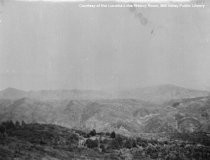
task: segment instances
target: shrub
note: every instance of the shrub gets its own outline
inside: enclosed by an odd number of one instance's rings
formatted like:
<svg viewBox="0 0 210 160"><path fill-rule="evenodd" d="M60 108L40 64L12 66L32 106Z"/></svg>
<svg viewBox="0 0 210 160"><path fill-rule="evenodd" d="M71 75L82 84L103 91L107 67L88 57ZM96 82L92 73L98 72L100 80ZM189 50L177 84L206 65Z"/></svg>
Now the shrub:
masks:
<svg viewBox="0 0 210 160"><path fill-rule="evenodd" d="M118 140L117 139L113 139L115 140L112 140L110 148L111 147L113 149L120 149L121 147L121 146Z"/></svg>
<svg viewBox="0 0 210 160"><path fill-rule="evenodd" d="M98 140L97 139L95 140L87 139L85 145L89 148L94 148L98 147Z"/></svg>
<svg viewBox="0 0 210 160"><path fill-rule="evenodd" d="M133 140L130 139L126 140L126 141L124 145L125 148L131 149L133 146L132 141Z"/></svg>
<svg viewBox="0 0 210 160"><path fill-rule="evenodd" d="M106 136L110 136L110 133L108 132L105 133Z"/></svg>
<svg viewBox="0 0 210 160"><path fill-rule="evenodd" d="M105 146L102 144L100 146L102 152L106 152Z"/></svg>

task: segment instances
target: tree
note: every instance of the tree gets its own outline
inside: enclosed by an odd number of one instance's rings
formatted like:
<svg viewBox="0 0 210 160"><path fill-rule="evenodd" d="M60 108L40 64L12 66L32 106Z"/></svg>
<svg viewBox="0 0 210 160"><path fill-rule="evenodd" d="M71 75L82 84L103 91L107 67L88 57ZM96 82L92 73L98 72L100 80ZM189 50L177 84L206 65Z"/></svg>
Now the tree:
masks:
<svg viewBox="0 0 210 160"><path fill-rule="evenodd" d="M1 124L0 127L0 134L2 134L4 136L6 132L6 130L5 126Z"/></svg>
<svg viewBox="0 0 210 160"><path fill-rule="evenodd" d="M15 125L11 119L10 121L8 121L6 128L11 129L15 128Z"/></svg>
<svg viewBox="0 0 210 160"><path fill-rule="evenodd" d="M94 129L91 131L90 131L89 135L91 136L95 136L96 134L96 130Z"/></svg>
<svg viewBox="0 0 210 160"><path fill-rule="evenodd" d="M116 136L115 132L113 131L110 135L111 138L115 138Z"/></svg>
<svg viewBox="0 0 210 160"><path fill-rule="evenodd" d="M22 120L21 124L23 128L26 124L23 120Z"/></svg>
<svg viewBox="0 0 210 160"><path fill-rule="evenodd" d="M16 128L20 128L20 122L18 121L16 121L15 126Z"/></svg>

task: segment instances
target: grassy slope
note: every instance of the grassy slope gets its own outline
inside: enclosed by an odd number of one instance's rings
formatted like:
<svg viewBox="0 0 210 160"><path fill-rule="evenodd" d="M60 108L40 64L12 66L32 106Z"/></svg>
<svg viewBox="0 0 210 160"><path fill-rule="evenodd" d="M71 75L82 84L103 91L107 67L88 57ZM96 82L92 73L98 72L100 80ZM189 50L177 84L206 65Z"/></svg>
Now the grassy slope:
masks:
<svg viewBox="0 0 210 160"><path fill-rule="evenodd" d="M130 138L118 135L114 138L110 138L110 136L105 134L101 133L103 138L100 143L105 149L101 151L99 146L97 147L89 147L87 144L81 147L79 145L79 141L83 140L89 135L81 131L66 128L54 125L40 124L25 124L27 125L16 127L12 127L7 129L7 137L0 136L0 160L8 160L12 159L21 160L58 160L81 159L146 159L158 159L156 158L164 159L168 158L170 159L174 159L174 157L180 159L190 159L193 157L196 159L200 158L205 159L210 158L210 148L207 146L195 144L191 144L183 141L169 141L159 142L155 140L151 140L139 138ZM95 141L92 139L97 139L99 132L97 135L87 138L92 140L91 145Z"/></svg>

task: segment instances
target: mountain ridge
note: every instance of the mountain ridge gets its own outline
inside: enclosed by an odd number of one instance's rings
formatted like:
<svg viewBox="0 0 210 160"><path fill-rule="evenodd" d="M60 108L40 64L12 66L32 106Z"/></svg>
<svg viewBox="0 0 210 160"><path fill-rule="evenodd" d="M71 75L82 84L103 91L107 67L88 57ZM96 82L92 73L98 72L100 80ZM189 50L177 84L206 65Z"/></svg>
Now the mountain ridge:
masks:
<svg viewBox="0 0 210 160"><path fill-rule="evenodd" d="M208 96L210 94L208 91L202 90L189 89L171 84L166 84L164 85L160 85L141 88L114 91L92 90L71 89L71 90L64 89L52 90L47 90L29 91L25 91L10 87L6 89L0 91L0 99L18 99L22 98L27 97L35 99L90 99L118 99L116 98L123 99L139 99L141 100L154 102L161 103L164 101L176 99L192 98Z"/></svg>

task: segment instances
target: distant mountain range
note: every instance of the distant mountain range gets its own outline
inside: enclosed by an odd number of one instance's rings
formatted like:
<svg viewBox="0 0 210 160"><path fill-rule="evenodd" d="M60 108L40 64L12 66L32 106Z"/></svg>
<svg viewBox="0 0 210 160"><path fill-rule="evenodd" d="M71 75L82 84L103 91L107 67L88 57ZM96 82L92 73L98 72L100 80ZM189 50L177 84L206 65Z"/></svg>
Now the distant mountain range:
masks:
<svg viewBox="0 0 210 160"><path fill-rule="evenodd" d="M208 91L200 91L187 89L171 85L165 85L163 86L151 87L140 89L116 92L115 94L110 94L106 92L98 91L66 90L44 91L31 91L27 92L11 88L6 89L0 92L0 122L7 120L31 122L35 122L52 124L56 124L70 128L74 128L86 130L95 128L98 131L115 131L125 135L136 134L143 132L150 133L182 131L195 131L197 129L210 132L210 99Z"/></svg>
<svg viewBox="0 0 210 160"><path fill-rule="evenodd" d="M107 91L89 90L50 90L30 91L26 91L20 90L13 88L8 88L4 90L0 91L0 99L13 99L27 98L25 97L41 100L39 99L46 100L58 100L71 99L73 100L78 99L76 100L85 99L87 100L94 99L137 99L151 102L156 103L163 103L163 102L172 100L176 99L191 98L207 96L209 95L209 92L205 91L188 89L181 87L173 85L161 85L159 86L149 87L130 90L124 90L112 92Z"/></svg>
<svg viewBox="0 0 210 160"><path fill-rule="evenodd" d="M7 88L7 89L0 91L0 99L14 99L27 98L25 97L36 99L51 100L55 100L74 99L97 99L110 98L110 94L109 96L106 92L93 90L75 90L77 89L71 90L49 90L31 91L25 91L13 88Z"/></svg>
<svg viewBox="0 0 210 160"><path fill-rule="evenodd" d="M169 84L165 85L162 85L150 87L143 88L130 90L124 91L120 93L120 97L127 98L141 99L145 101L149 101L155 103L161 103L166 101L179 99L190 98L208 96L209 94L209 92L200 90L189 89L181 87L174 85Z"/></svg>

